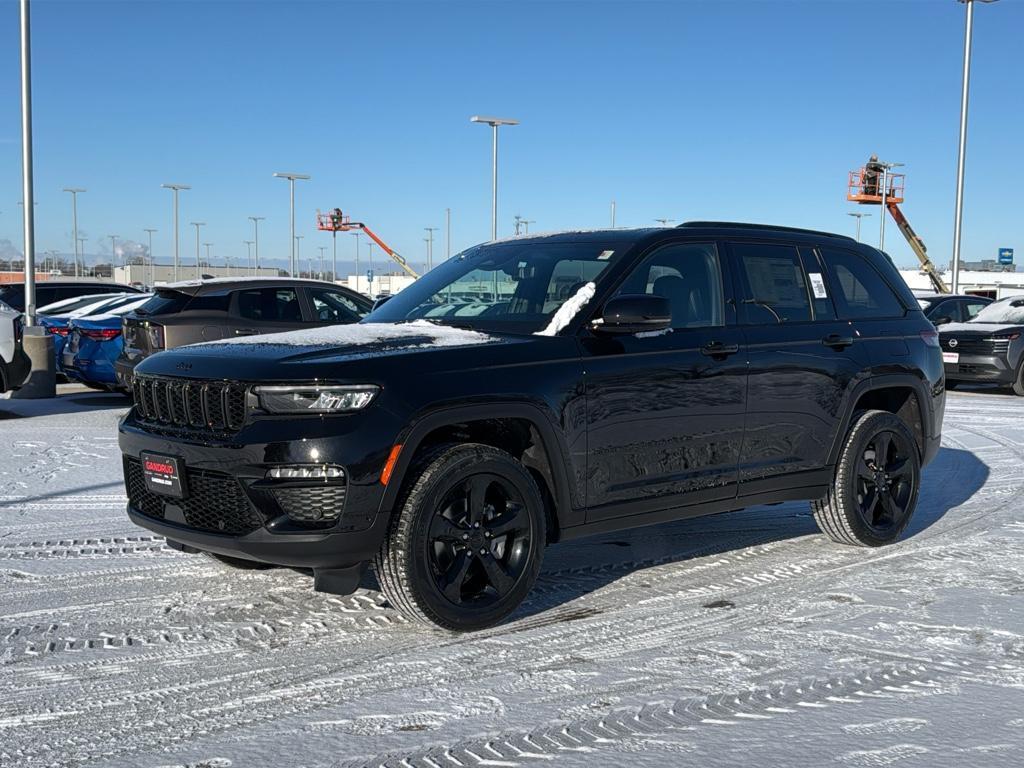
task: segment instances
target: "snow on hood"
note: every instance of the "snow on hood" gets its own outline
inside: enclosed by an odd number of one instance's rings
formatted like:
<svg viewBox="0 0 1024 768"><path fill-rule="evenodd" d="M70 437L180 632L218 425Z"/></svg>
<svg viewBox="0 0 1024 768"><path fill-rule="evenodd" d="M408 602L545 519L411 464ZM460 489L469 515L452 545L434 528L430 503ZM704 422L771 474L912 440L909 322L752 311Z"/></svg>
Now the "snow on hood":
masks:
<svg viewBox="0 0 1024 768"><path fill-rule="evenodd" d="M589 282L582 287L556 311L548 325L544 330L538 331L533 335L546 336L553 336L566 327L572 320L593 297L596 289L595 283Z"/></svg>
<svg viewBox="0 0 1024 768"><path fill-rule="evenodd" d="M495 337L479 332L461 328L439 325L423 320L417 320L406 323L363 323L322 327L279 333L239 337L209 342L200 346L209 347L226 344L237 345L261 345L327 347L359 347L391 341L400 342L406 341L423 343L414 345L424 347L449 347L482 344L497 341Z"/></svg>
<svg viewBox="0 0 1024 768"><path fill-rule="evenodd" d="M966 332L974 334L982 334L986 335L1016 330L1020 328L1022 324L1003 323L960 322L944 324L938 327L940 335L952 333L961 333Z"/></svg>

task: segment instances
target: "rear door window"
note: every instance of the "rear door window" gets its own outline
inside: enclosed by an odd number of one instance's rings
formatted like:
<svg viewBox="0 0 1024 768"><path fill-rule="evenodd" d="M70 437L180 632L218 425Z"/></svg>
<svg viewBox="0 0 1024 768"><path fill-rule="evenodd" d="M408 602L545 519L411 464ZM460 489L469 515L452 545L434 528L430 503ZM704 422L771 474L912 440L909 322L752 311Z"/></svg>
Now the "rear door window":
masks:
<svg viewBox="0 0 1024 768"><path fill-rule="evenodd" d="M988 302L981 302L966 300L963 305L964 313L964 321L968 320L974 317L983 307L987 306Z"/></svg>
<svg viewBox="0 0 1024 768"><path fill-rule="evenodd" d="M737 261L740 277L744 290L744 315L748 323L781 323L807 321L812 319L810 292L807 279L796 247L792 245L772 243L733 243L730 247Z"/></svg>
<svg viewBox="0 0 1024 768"><path fill-rule="evenodd" d="M821 252L832 273L832 282L841 316L845 319L872 318L894 318L904 316L905 310L897 295L876 270L861 256L852 252L834 248L822 248Z"/></svg>
<svg viewBox="0 0 1024 768"><path fill-rule="evenodd" d="M297 292L295 288L278 288L270 287L237 292L237 313L240 317L257 322L276 323L302 322L302 315Z"/></svg>

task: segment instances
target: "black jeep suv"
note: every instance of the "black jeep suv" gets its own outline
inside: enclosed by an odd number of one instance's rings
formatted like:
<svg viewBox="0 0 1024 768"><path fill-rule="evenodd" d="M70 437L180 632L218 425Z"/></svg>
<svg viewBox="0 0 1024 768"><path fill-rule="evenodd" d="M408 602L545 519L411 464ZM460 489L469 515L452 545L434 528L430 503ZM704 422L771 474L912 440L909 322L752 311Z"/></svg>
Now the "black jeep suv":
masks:
<svg viewBox="0 0 1024 768"><path fill-rule="evenodd" d="M703 222L670 229L621 230L530 236L473 247L443 264L379 307L361 323L208 343L162 352L139 363L133 383L134 406L119 425L130 518L185 552L206 552L232 565L278 564L312 569L317 590L345 593L355 589L368 562L392 605L409 618L458 630L482 628L502 620L523 600L537 576L546 544L584 535L787 500L809 499L823 532L838 542L875 547L898 539L915 509L922 468L938 451L945 398L942 359L935 330L885 254L843 236L777 227Z"/></svg>

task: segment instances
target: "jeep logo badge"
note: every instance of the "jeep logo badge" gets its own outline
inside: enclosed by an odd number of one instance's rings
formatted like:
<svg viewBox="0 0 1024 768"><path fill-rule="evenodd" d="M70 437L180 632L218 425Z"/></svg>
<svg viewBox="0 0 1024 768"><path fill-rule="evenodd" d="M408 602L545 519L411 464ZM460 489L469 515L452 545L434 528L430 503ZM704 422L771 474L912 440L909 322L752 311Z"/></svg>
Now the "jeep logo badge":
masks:
<svg viewBox="0 0 1024 768"><path fill-rule="evenodd" d="M192 364L189 362L184 361L177 363L176 368L180 370L189 370L192 368Z"/></svg>

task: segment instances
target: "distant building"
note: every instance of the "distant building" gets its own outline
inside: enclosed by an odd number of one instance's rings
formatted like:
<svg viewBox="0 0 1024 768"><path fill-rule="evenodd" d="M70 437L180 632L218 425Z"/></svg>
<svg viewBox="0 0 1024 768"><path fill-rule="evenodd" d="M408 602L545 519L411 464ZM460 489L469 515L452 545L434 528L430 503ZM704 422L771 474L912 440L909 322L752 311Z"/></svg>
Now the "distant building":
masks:
<svg viewBox="0 0 1024 768"><path fill-rule="evenodd" d="M166 285L175 281L173 265L132 265L114 268L114 281L122 284L154 286ZM248 267L232 266L211 266L202 266L201 273L203 277L278 277L281 272L276 268L260 267L255 274ZM188 280L197 278L195 265L181 264L178 270L178 280Z"/></svg>
<svg viewBox="0 0 1024 768"><path fill-rule="evenodd" d="M972 270L960 269L958 292L990 297L996 299L1017 295L1024 295L1024 273L1000 271ZM918 270L904 269L899 271L911 289L918 293L935 292L927 275ZM949 285L952 277L950 270L942 273L943 280Z"/></svg>
<svg viewBox="0 0 1024 768"><path fill-rule="evenodd" d="M1003 272L1016 272L1016 264L1001 264L996 260L990 258L985 260L971 262L965 261L961 262L961 271Z"/></svg>

